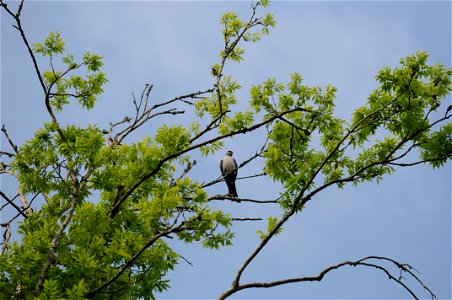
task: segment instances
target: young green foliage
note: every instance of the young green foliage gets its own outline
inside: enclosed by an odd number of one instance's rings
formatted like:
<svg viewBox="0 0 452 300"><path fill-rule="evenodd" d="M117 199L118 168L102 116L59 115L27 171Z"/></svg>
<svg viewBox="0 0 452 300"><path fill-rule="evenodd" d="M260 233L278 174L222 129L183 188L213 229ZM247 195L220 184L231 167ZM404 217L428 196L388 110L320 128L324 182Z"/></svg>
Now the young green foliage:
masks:
<svg viewBox="0 0 452 300"><path fill-rule="evenodd" d="M328 84L325 88L307 86L298 72L291 74L289 83L283 84L272 78L250 88L249 110L231 112L239 101L235 94L243 87L231 76L223 74L225 63L230 60L238 62L243 61L245 50L238 44L258 41L276 24L271 14L256 18L256 8L268 6L269 1L263 0L253 5L251 18L245 22L234 13L225 13L221 20L225 46L211 72L216 82L208 93L193 93L192 113L200 119L188 126L163 124L156 129L154 135L140 137L129 143L124 137L155 116L173 114L175 110L157 111L161 107L190 97L184 96L148 107L149 88L143 92L141 101L133 100L137 116L110 125L110 131L101 131L95 124L83 128L73 125L62 126L54 116L52 110L60 111L75 98L84 109L92 109L107 80L101 56L86 51L79 62L73 55L65 52L65 44L59 33L51 33L43 43L35 43L33 52L50 58L51 70L42 72L46 104L50 104L52 121L43 125L32 138L18 148L7 170L18 179L20 196L39 198L39 205L19 222L18 238L0 256L0 294L6 298L81 299L87 298L104 299L155 298L155 294L169 288L169 281L164 277L179 263L180 255L167 243L167 239L176 239L185 243L199 242L204 247L213 249L233 245L233 217L225 211L212 209L202 178L191 178L186 175L195 164L189 155L196 151L206 157L223 148L224 140L243 133L250 134L260 128L266 128L268 142L256 156L264 159L265 175L281 184L282 192L278 202L282 208L281 217L269 216L266 231L257 231L262 243L239 272L233 289L238 289L240 274L271 238L282 232L284 223L319 192L329 187L379 180L399 167L429 162L433 167L442 167L452 156L450 108L441 113L441 102L452 91L452 70L442 65L427 65L428 54L422 51L400 60L400 67L383 69L375 76L380 86L369 96L367 104L356 109L351 120L343 120L334 116L336 88ZM54 69L53 58L62 55L63 70ZM413 151L420 153L417 161L407 163L404 159Z"/></svg>
<svg viewBox="0 0 452 300"><path fill-rule="evenodd" d="M60 59L67 68L61 71L54 69L53 58L65 53L65 44L59 32L51 32L43 44L39 43L35 43L32 49L35 53L50 57L50 60L52 69L43 72L43 79L46 86L49 100L52 107L59 111L63 110L63 106L69 104L71 99L76 99L79 105L86 109L92 109L98 96L103 93L103 87L108 81L105 74L99 70L103 66L102 55L93 54L88 51L82 56L81 63L76 63L73 54L67 53ZM83 67L86 69L87 74L84 76L74 74L74 71ZM73 73L70 77L66 75Z"/></svg>

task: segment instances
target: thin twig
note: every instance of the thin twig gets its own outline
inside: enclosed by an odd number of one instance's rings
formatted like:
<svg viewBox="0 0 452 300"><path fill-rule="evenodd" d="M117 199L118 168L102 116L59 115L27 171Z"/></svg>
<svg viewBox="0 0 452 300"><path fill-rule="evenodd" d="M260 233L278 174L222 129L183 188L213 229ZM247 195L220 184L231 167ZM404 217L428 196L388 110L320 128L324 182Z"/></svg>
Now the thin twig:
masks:
<svg viewBox="0 0 452 300"><path fill-rule="evenodd" d="M188 162L186 167L183 171L181 175L175 180L181 180L184 176L190 172L193 167L197 164L197 161L195 160L191 161L190 163L190 161Z"/></svg>
<svg viewBox="0 0 452 300"><path fill-rule="evenodd" d="M231 218L231 221L261 221L264 219L260 218Z"/></svg>
<svg viewBox="0 0 452 300"><path fill-rule="evenodd" d="M245 198L241 198L233 197L225 195L215 195L208 198L208 201L218 201L229 200L235 202L246 202L262 204L277 204L279 199L279 198L275 200L258 200Z"/></svg>
<svg viewBox="0 0 452 300"><path fill-rule="evenodd" d="M7 138L8 142L16 154L18 153L18 148L12 140L9 135L6 129L5 125L2 125L2 129L1 130L5 136ZM3 153L9 156L10 155L5 153L7 152L1 152ZM12 157L11 155L10 157Z"/></svg>

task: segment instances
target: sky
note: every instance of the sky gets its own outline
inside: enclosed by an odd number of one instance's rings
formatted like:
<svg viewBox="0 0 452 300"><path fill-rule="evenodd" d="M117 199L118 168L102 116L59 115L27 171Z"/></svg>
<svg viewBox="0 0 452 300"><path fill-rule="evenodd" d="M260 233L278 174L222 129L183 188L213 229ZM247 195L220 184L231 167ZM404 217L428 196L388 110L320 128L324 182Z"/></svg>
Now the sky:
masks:
<svg viewBox="0 0 452 300"><path fill-rule="evenodd" d="M249 17L250 2L177 1L77 1L34 1L25 3L22 15L24 29L31 43L43 41L50 31L59 31L66 42L66 49L79 57L86 50L103 55L109 81L95 108L88 112L71 106L58 116L61 121L85 126L94 123L103 128L133 112L132 93L139 95L147 82L154 85L150 101L163 101L179 95L209 88L213 83L209 68L218 61L223 44L219 22L222 12L235 11L243 18ZM244 87L238 94L237 110L247 108L249 88L271 76L282 82L287 82L291 72L298 71L309 85L325 87L329 83L337 87L336 116L349 120L354 108L364 104L368 96L377 86L374 77L383 66L395 67L401 58L423 49L430 54L429 62L451 66L451 1L276 1L259 13L272 13L278 24L261 42L246 46L245 60L239 64L232 63L225 69ZM244 273L243 282L272 280L316 274L329 265L370 255L387 256L414 266L426 284L442 299L451 299L451 162L444 167L433 170L426 166L401 168L378 184L372 183L325 191L307 205L302 214L295 216ZM173 288L157 296L163 299L216 298L229 287L238 269L259 243L259 238L255 231L266 227L265 221L236 224L234 246L217 250L207 250L198 245L187 245L172 241L168 242L193 265L182 262L168 276ZM43 122L49 121L31 61L10 18L1 12L1 122L18 145L31 137ZM250 290L237 293L232 298L313 299L407 299L410 295L381 272L361 268L345 268L327 275L321 283L304 283L263 290ZM225 149L212 156L201 158L194 153L200 164L189 174L202 183L219 177L219 161L227 149L232 149L239 163L254 154L264 140L263 131L253 136L244 135L225 142ZM237 186L240 197L265 200L276 199L281 189L268 178L238 181ZM231 213L235 217L279 216L282 212L272 204L258 206L246 203L214 202L212 206ZM135 139L151 134L163 123L189 124L194 116L157 119L138 132ZM240 171L239 177L261 173L263 162L255 162ZM224 194L226 187L223 183L207 188L209 195ZM1 188L12 193L14 184L2 177ZM422 288L410 282L421 297L429 298ZM41 59L40 64L44 70L48 62ZM2 211L1 219L7 218L8 211Z"/></svg>

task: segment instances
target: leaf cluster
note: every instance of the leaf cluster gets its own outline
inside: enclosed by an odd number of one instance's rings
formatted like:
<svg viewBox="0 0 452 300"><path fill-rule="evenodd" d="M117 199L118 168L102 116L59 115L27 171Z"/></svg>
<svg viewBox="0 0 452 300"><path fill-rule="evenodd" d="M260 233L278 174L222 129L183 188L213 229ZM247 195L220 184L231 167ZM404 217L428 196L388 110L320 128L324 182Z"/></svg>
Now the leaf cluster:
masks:
<svg viewBox="0 0 452 300"><path fill-rule="evenodd" d="M83 55L79 63L75 62L74 55L69 53L65 53L65 43L59 32L51 32L43 43L34 43L33 50L35 53L50 57L51 70L44 71L42 75L47 91L47 97L50 105L58 111L62 110L64 105L70 104L70 99L76 99L79 105L86 109L92 109L98 96L103 92L103 87L107 81L106 74L100 71L103 65L102 56L86 51ZM62 54L66 54L61 59L63 70L56 70L53 63L54 58ZM83 67L86 69L87 75L79 75L73 72ZM67 78L68 73L74 73Z"/></svg>

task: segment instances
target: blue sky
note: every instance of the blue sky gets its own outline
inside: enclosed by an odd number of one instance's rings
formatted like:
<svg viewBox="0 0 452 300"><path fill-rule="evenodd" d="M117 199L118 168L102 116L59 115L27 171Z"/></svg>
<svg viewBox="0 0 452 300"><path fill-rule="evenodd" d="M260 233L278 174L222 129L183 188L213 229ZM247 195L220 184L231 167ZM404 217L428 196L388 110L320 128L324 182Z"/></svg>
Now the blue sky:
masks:
<svg viewBox="0 0 452 300"><path fill-rule="evenodd" d="M23 24L31 43L42 41L50 31L60 31L66 42L66 49L77 56L87 50L103 55L109 82L95 109L87 113L72 105L58 117L62 120L83 125L94 122L103 128L133 112L131 93L140 94L145 83L154 83L152 99L159 101L183 94L208 88L213 84L209 66L217 62L222 43L219 20L223 12L232 10L247 18L251 2L182 1L98 2L34 1L26 4L23 13ZM272 76L285 83L291 71L298 71L308 84L315 86L335 85L338 89L336 115L348 119L355 108L365 103L367 97L376 86L374 75L384 66L396 66L400 58L422 49L430 53L430 62L451 66L451 1L277 1L261 13L272 12L279 25L259 43L246 46L245 61L239 64L230 64L225 71L239 81L243 88L238 95L239 103L236 109L247 109L249 87ZM451 299L451 163L437 171L423 166L399 170L378 184L364 184L358 187L347 186L344 190L327 190L309 203L303 213L293 218L283 231L255 261L244 275L243 281L271 280L304 275L315 275L326 266L371 255L384 255L410 264L419 271L422 279L442 299ZM18 144L26 140L48 119L29 56L17 33L10 25L11 20L2 13L1 32L1 121ZM230 285L236 271L260 240L254 231L265 228L265 223L237 224L235 246L211 252L196 245L172 244L193 266L182 262L170 276L173 288L159 296L163 298L215 298ZM234 298L318 298L403 299L409 296L383 274L373 270L346 268L329 275L320 283L295 284L268 290L251 290L238 293ZM257 199L276 199L280 187L265 178L238 182L239 196ZM254 154L264 137L261 132L254 136L241 136L225 142L226 149L233 149L238 163ZM277 207L215 202L214 206L230 212L235 216L255 217L280 214ZM224 151L220 151L217 155L200 159L199 167L190 174L199 181L210 181L219 175L218 165ZM177 120L164 118L157 120L139 132L135 138L152 133L156 127L166 122L187 124L193 120L188 116ZM240 177L261 172L262 163L257 162L240 171ZM225 184L219 184L207 189L210 194L225 193ZM2 179L2 190L12 190L12 183ZM44 70L47 62L39 61ZM419 295L428 296L419 288Z"/></svg>

